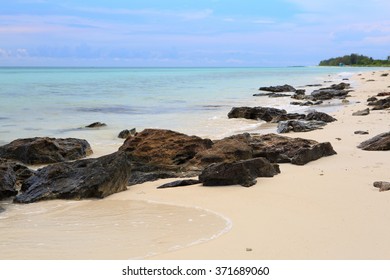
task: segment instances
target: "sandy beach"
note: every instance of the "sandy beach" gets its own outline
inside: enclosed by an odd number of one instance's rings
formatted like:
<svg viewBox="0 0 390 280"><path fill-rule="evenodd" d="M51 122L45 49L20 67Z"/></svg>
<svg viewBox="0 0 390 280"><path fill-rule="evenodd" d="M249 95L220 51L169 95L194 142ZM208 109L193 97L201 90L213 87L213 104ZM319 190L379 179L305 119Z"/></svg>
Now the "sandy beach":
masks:
<svg viewBox="0 0 390 280"><path fill-rule="evenodd" d="M109 200L142 200L204 208L220 214L232 222L231 230L216 239L197 245L154 256L153 259L319 259L390 259L390 242L386 236L390 231L388 206L390 202L390 192L378 192L373 186L374 181L389 180L388 166L390 165L390 158L387 151L378 152L366 151L357 148L358 144L378 134L389 131L390 125L387 121L389 110L373 111L367 116L352 116L353 112L367 108L367 98L384 91L389 91L390 78L381 76L386 70L374 73L369 72L353 77L354 91L350 93L349 103L342 106L341 110L332 115L339 120L328 125L322 130L303 133L289 133L289 137L300 137L324 142L330 141L338 155L319 159L302 166L287 164L280 164L281 173L273 178L258 178L256 186L248 188L238 186L216 187L204 187L200 185L171 189L158 190L156 187L173 179L166 179L130 187L128 191L110 196ZM358 130L368 130L370 135L357 135L353 133Z"/></svg>

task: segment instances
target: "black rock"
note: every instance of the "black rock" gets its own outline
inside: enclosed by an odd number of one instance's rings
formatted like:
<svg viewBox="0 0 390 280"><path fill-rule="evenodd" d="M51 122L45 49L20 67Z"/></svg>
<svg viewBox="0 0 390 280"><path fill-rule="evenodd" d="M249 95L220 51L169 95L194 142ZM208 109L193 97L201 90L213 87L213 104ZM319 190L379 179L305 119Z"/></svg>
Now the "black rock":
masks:
<svg viewBox="0 0 390 280"><path fill-rule="evenodd" d="M368 131L364 131L358 130L360 131L355 131L354 134L362 135L366 135L370 133Z"/></svg>
<svg viewBox="0 0 390 280"><path fill-rule="evenodd" d="M329 142L323 142L325 143L320 143L315 145L312 147L305 147L300 149L296 155L292 158L291 163L294 164L299 165L303 165L311 161L313 161L325 156L330 156L336 154L332 146Z"/></svg>
<svg viewBox="0 0 390 280"><path fill-rule="evenodd" d="M15 189L16 179L16 175L14 171L10 165L8 164L0 163L0 200L10 197L14 196L17 194L17 190Z"/></svg>
<svg viewBox="0 0 390 280"><path fill-rule="evenodd" d="M366 108L366 109L354 112L354 113L351 114L354 116L365 116L369 114L370 113L370 109L368 108Z"/></svg>
<svg viewBox="0 0 390 280"><path fill-rule="evenodd" d="M272 177L280 172L278 164L271 164L267 159L263 158L255 158L253 159L246 160L230 163L219 163L213 164L205 168L199 177L199 179L203 184L205 186L214 186L237 185L241 185L247 187L254 185L257 177Z"/></svg>
<svg viewBox="0 0 390 280"><path fill-rule="evenodd" d="M92 150L88 142L82 139L69 138L63 139L59 138L38 137L34 138L18 139L0 147L0 157L15 160L27 164L45 164L79 159L92 154Z"/></svg>
<svg viewBox="0 0 390 280"><path fill-rule="evenodd" d="M358 148L369 151L385 151L390 150L390 132L386 132L378 135L370 139L365 141L358 145Z"/></svg>
<svg viewBox="0 0 390 280"><path fill-rule="evenodd" d="M267 122L273 121L272 120L276 117L285 114L287 114L287 111L280 109L273 108L267 107L233 107L229 113L228 112L228 117L231 118L242 118L258 120L263 120Z"/></svg>
<svg viewBox="0 0 390 280"><path fill-rule="evenodd" d="M378 100L378 98L376 97L371 97L367 99L367 102L374 102Z"/></svg>
<svg viewBox="0 0 390 280"><path fill-rule="evenodd" d="M306 132L318 129L322 129L322 127L326 125L326 122L313 120L308 121L296 120L289 120L287 121L282 121L278 123L277 132L280 133L287 133L292 131L295 132Z"/></svg>
<svg viewBox="0 0 390 280"><path fill-rule="evenodd" d="M305 118L305 120L313 120L327 122L327 123L337 121L335 118L323 112L313 111L311 111Z"/></svg>
<svg viewBox="0 0 390 280"><path fill-rule="evenodd" d="M158 187L157 188L157 189L161 189L170 188L186 186L193 185L201 183L201 181L200 180L190 179L184 179L182 180L178 180L168 183L162 185Z"/></svg>
<svg viewBox="0 0 390 280"><path fill-rule="evenodd" d="M134 136L136 133L136 129L134 128L130 130L125 129L127 130L123 130L118 134L118 138L125 139L126 139L130 136Z"/></svg>
<svg viewBox="0 0 390 280"><path fill-rule="evenodd" d="M273 92L295 92L296 90L295 88L290 85L284 84L286 85L280 86L276 86L264 87L260 87L259 90Z"/></svg>
<svg viewBox="0 0 390 280"><path fill-rule="evenodd" d="M78 200L86 198L103 198L114 193L126 190L131 168L129 157L126 153L121 152L117 152L112 154L101 157L61 163L50 165L40 169L32 176L23 182L22 189L22 193L16 196L13 202L22 203L30 203L42 200L59 199L73 199Z"/></svg>
<svg viewBox="0 0 390 280"><path fill-rule="evenodd" d="M95 123L92 123L86 126L86 128L97 128L107 126L105 123L97 122L93 122Z"/></svg>

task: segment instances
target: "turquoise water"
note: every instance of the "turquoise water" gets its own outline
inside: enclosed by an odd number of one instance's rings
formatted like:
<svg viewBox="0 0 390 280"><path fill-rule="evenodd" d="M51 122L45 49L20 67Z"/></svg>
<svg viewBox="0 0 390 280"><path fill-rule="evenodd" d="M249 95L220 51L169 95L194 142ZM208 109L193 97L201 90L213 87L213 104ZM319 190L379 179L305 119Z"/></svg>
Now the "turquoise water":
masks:
<svg viewBox="0 0 390 280"><path fill-rule="evenodd" d="M278 85L287 83L297 87L315 83L321 83L330 79L336 81L368 69L360 68L287 67L285 68L0 68L0 143L5 143L20 137L49 136L56 137L79 137L100 144L118 141L116 137L121 130L135 127L138 131L149 127L174 129L185 133L221 137L257 124L250 122L238 120L228 120L226 116L232 106L288 106L290 100L285 98L274 100L266 97L256 98L252 96L260 86ZM107 123L107 127L97 130L79 129L95 121ZM289 106L291 110L302 109Z"/></svg>

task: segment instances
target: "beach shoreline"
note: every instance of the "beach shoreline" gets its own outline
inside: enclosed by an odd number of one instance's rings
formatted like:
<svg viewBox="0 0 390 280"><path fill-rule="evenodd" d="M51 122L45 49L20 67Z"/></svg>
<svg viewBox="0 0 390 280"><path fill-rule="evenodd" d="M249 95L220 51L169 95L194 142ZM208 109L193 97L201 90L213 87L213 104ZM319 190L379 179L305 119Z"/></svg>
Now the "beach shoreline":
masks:
<svg viewBox="0 0 390 280"><path fill-rule="evenodd" d="M355 75L353 79L356 84L350 98L350 102L333 114L338 120L322 129L309 132L288 134L289 137L299 137L316 140L321 142L330 141L338 155L323 158L309 163L304 166L296 166L289 164L280 164L281 173L273 178L258 178L256 185L250 188L244 188L240 186L214 187L205 187L198 185L182 188L157 190L156 187L173 179L166 179L130 187L127 192L114 195L122 198L148 200L164 203L176 203L204 208L222 214L232 221L232 229L217 239L204 243L155 256L150 259L333 259L390 259L390 242L382 235L390 232L389 215L387 208L390 202L390 196L385 192L380 192L372 185L374 181L389 180L387 167L390 163L387 151L374 152L364 151L357 148L358 144L378 134L389 131L390 125L384 120L390 111L372 111L368 116L352 116L353 112L366 108L367 98L387 90L390 82L387 78L380 75L387 71L367 72L361 75ZM369 130L369 135L354 135L355 130Z"/></svg>
<svg viewBox="0 0 390 280"><path fill-rule="evenodd" d="M352 116L353 112L367 108L367 98L375 95L380 92L389 91L390 78L381 75L390 71L386 69L374 72L370 71L354 75L351 79L354 91L350 93L347 104L338 99L331 105L297 108L297 110L324 109L339 121L330 123L322 129L309 132L289 133L285 135L293 138L297 137L331 143L338 155L322 158L302 166L287 164L280 164L281 173L273 178L257 178L257 184L247 189L241 186L209 187L199 185L168 189L156 189L161 185L176 179L164 179L131 186L126 191L114 194L104 199L109 210L109 204L118 201L135 201L199 209L220 217L226 222L226 227L216 229L216 236L196 242L190 242L179 248L157 250L158 254L146 255L140 258L159 260L258 259L390 259L390 242L380 236L390 232L390 225L386 223L388 219L387 208L390 198L387 192L380 192L372 186L373 182L390 180L386 168L390 163L387 151L375 152L362 151L356 147L360 143L383 132L388 132L390 128L385 119L390 114L388 110L372 111L368 116ZM267 133L276 131L276 124L261 123L251 120L241 120L231 119L224 122L243 122L247 128L236 132ZM124 141L117 140L93 144L94 154L90 157L98 157L116 151ZM183 223L183 232L190 232L193 225ZM358 130L369 131L369 135L358 135L353 133ZM173 237L169 242L175 243ZM127 254L120 253L121 258Z"/></svg>

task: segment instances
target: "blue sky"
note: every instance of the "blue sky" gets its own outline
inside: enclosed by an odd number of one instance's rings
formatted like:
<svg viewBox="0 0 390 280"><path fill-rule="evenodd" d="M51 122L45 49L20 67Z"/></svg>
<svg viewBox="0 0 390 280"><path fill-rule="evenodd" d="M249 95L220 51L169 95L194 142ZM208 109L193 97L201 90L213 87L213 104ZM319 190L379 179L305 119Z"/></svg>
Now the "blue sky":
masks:
<svg viewBox="0 0 390 280"><path fill-rule="evenodd" d="M384 59L390 54L390 1L386 0L208 0L112 0L108 1L66 0L59 1L43 0L1 0L0 19L0 66L262 66L316 65L321 59L352 53L358 53Z"/></svg>

